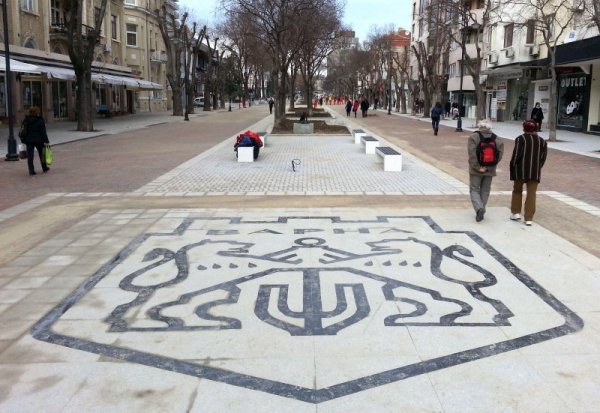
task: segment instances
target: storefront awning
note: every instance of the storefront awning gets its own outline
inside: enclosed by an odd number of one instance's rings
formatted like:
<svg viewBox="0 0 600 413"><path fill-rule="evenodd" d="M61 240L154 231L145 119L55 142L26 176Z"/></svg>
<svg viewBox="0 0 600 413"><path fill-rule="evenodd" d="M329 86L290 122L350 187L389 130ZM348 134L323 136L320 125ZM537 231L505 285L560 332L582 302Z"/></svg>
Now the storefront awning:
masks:
<svg viewBox="0 0 600 413"><path fill-rule="evenodd" d="M38 66L19 61L18 60L10 59L10 68L11 72L34 73L39 74L41 72ZM6 72L5 56L0 54L0 72Z"/></svg>
<svg viewBox="0 0 600 413"><path fill-rule="evenodd" d="M74 70L66 68L56 67L42 66L38 66L42 73L46 74L47 78L66 80L75 80L75 74Z"/></svg>
<svg viewBox="0 0 600 413"><path fill-rule="evenodd" d="M139 81L138 79L139 87L142 90L161 90L165 88L160 84L140 79Z"/></svg>

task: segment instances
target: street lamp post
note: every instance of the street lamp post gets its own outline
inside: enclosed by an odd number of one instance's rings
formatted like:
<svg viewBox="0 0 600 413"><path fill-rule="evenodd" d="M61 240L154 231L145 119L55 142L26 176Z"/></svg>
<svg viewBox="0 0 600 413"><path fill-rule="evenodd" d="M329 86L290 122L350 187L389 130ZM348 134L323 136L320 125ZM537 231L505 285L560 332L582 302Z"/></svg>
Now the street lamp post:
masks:
<svg viewBox="0 0 600 413"><path fill-rule="evenodd" d="M185 79L184 83L185 89L185 110L184 121L189 121L188 112L189 114L189 95L188 97L189 92L188 88L189 82L189 70L187 64L187 56L188 52L187 43L187 38L184 43L186 47L185 46L184 55L184 69Z"/></svg>
<svg viewBox="0 0 600 413"><path fill-rule="evenodd" d="M17 152L17 147L13 129L14 125L12 106L12 92L11 77L10 62L9 39L7 16L7 7L6 0L2 0L3 26L4 47L5 53L5 74L6 96L6 106L8 121L8 142L7 153L5 157L5 161L18 161L19 159Z"/></svg>

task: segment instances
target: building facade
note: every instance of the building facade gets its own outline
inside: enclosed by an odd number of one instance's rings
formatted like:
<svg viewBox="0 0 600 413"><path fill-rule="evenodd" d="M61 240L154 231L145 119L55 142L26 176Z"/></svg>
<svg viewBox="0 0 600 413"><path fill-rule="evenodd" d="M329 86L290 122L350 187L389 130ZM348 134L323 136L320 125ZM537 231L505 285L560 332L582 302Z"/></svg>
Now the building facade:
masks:
<svg viewBox="0 0 600 413"><path fill-rule="evenodd" d="M558 99L557 127L584 132L596 132L600 130L600 48L599 28L594 24L589 3L595 0L573 0L572 5L557 1L546 4L532 0L527 5L504 7L506 2L477 0L467 1L461 7L466 8L474 20L464 25L457 19L455 2L448 0L445 5L447 11L440 24L448 23L458 31L465 42L467 55L474 59L476 43L482 48L480 84L486 89L485 116L494 121L519 121L529 118L534 105L539 102L546 115L550 107L550 99ZM464 115L475 118L476 99L474 81L464 67L462 50L454 41L448 44L448 59L443 72L448 79L446 91L448 100L455 100L458 93L463 92ZM436 0L418 0L413 3L413 30L421 31L422 42L430 44L436 39L428 39L423 16L428 5ZM547 41L556 52L557 90L551 90L551 55L548 50Z"/></svg>
<svg viewBox="0 0 600 413"><path fill-rule="evenodd" d="M19 122L31 106L41 107L44 118L49 122L61 120L75 120L77 116L75 97L76 87L75 76L67 50L68 31L63 10L64 0L7 0L7 9L10 55L15 60L11 64L11 77L7 79L4 63L0 72L0 117L6 117L6 81L12 82L12 106L14 118ZM98 114L117 115L151 109L142 96L156 92L160 96L166 82L160 68L152 72L151 68L162 66L148 59L148 66L132 59L128 44L134 33L127 33L128 14L122 2L109 0L103 20L100 43L95 47L92 79L96 98L93 106ZM93 18L99 2L91 0L84 0L84 20L89 27L93 26ZM143 53L138 54L145 58L150 41L144 37ZM165 111L167 105L160 103L154 107ZM0 51L4 52L4 38L0 43ZM144 24L139 30L140 34L148 25ZM149 12L145 18L151 21ZM159 51L161 46L154 43Z"/></svg>

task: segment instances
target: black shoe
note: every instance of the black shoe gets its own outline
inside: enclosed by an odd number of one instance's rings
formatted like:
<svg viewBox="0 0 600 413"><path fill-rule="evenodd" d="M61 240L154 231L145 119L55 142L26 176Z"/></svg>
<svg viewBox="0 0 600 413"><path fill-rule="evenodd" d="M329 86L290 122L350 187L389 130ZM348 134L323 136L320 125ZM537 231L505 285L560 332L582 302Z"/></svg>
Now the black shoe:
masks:
<svg viewBox="0 0 600 413"><path fill-rule="evenodd" d="M476 221L479 222L483 220L485 212L483 208L481 208L477 210L476 215Z"/></svg>
<svg viewBox="0 0 600 413"><path fill-rule="evenodd" d="M36 175L36 172L34 171L30 171L29 174L32 175Z"/></svg>
<svg viewBox="0 0 600 413"><path fill-rule="evenodd" d="M45 167L44 169L43 167L43 172L45 173L49 171L51 169L49 167Z"/></svg>

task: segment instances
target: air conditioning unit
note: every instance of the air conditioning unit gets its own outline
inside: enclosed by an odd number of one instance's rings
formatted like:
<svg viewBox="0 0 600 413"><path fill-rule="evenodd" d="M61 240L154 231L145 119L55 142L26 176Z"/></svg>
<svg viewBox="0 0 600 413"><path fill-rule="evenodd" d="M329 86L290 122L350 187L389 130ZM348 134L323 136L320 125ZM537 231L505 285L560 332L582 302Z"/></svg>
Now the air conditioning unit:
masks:
<svg viewBox="0 0 600 413"><path fill-rule="evenodd" d="M104 44L104 52L110 53L112 50L112 44L110 43L106 43L108 44Z"/></svg>
<svg viewBox="0 0 600 413"><path fill-rule="evenodd" d="M539 45L531 45L529 49L529 55L531 56L535 56L539 55Z"/></svg>
<svg viewBox="0 0 600 413"><path fill-rule="evenodd" d="M498 60L498 54L496 53L492 53L489 55L489 59L488 59L490 64L497 64Z"/></svg>
<svg viewBox="0 0 600 413"><path fill-rule="evenodd" d="M505 54L507 58L513 58L514 56L514 48L512 47L508 47L510 48L505 49Z"/></svg>

